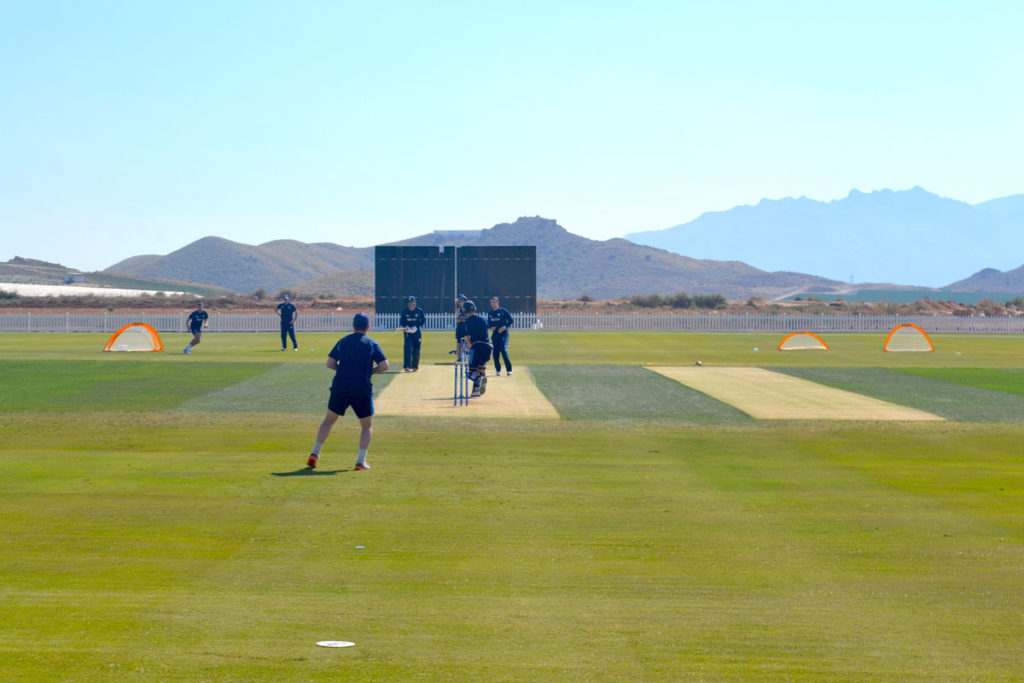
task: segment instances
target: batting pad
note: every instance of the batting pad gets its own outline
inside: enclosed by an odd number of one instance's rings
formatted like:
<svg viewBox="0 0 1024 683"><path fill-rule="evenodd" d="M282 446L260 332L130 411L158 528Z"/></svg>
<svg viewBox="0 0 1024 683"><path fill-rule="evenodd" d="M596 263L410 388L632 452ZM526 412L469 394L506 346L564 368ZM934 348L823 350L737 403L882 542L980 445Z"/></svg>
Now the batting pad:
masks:
<svg viewBox="0 0 1024 683"><path fill-rule="evenodd" d="M469 405L453 406L454 370L453 365L430 365L421 367L417 373L398 373L374 400L375 414L387 416L429 416L458 417L475 416L501 418L561 419L558 412L536 386L527 368L517 365L512 375L496 376L489 372L487 390L482 397L469 399Z"/></svg>
<svg viewBox="0 0 1024 683"><path fill-rule="evenodd" d="M759 368L658 367L647 368L730 405L757 419L770 420L864 420L927 421L944 420L940 416L782 374Z"/></svg>

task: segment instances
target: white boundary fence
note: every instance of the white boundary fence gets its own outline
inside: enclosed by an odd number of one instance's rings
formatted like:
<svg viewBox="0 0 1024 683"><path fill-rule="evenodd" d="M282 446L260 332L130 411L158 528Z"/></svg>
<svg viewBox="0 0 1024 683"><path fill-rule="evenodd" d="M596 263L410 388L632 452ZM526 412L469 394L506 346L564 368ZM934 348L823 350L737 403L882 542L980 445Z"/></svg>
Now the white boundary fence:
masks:
<svg viewBox="0 0 1024 683"><path fill-rule="evenodd" d="M799 315L671 314L611 314L546 313L542 314L512 314L516 321L512 329L534 329L542 331L636 331L755 332L782 333L803 331L819 333L863 332L868 333L887 332L900 323L913 323L930 333L995 334L1024 334L1024 317L888 316ZM184 313L152 314L107 313L0 314L0 332L113 332L131 322L145 322L160 332L186 332L188 316ZM213 311L209 318L209 332L279 332L279 317L274 313L224 313ZM343 331L351 330L352 312L301 312L296 324L298 332ZM448 314L427 314L426 331L454 330L454 315ZM373 328L387 330L398 327L399 313L370 315Z"/></svg>

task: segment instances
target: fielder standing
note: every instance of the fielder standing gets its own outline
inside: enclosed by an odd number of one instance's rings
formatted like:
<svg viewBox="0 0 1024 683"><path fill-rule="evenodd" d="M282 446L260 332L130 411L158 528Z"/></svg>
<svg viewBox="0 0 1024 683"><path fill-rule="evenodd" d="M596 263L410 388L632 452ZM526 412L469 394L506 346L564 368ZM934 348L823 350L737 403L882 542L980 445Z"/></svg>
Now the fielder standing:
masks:
<svg viewBox="0 0 1024 683"><path fill-rule="evenodd" d="M488 327L491 331L491 341L493 348L493 359L497 375L501 376L501 361L504 360L507 375L512 375L512 367L508 353L509 331L514 321L509 311L501 306L498 296L492 296L489 301L491 309L488 313Z"/></svg>
<svg viewBox="0 0 1024 683"><path fill-rule="evenodd" d="M282 347L281 350L285 352L287 345L288 337L290 337L294 350L298 351L294 325L297 318L297 308L291 303L289 294L284 294L282 303L279 304L276 309L280 319L280 330Z"/></svg>

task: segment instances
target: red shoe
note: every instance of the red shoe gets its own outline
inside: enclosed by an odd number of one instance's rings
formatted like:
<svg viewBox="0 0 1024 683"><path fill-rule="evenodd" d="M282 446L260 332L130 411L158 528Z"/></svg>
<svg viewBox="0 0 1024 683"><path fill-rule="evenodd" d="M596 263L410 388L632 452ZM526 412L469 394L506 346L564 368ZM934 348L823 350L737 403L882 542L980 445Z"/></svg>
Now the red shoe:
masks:
<svg viewBox="0 0 1024 683"><path fill-rule="evenodd" d="M318 460L318 456L315 454L311 454L307 461L306 466L310 468L316 468Z"/></svg>
<svg viewBox="0 0 1024 683"><path fill-rule="evenodd" d="M359 464L357 463L354 468L355 471L360 471L367 470L371 469L368 463Z"/></svg>

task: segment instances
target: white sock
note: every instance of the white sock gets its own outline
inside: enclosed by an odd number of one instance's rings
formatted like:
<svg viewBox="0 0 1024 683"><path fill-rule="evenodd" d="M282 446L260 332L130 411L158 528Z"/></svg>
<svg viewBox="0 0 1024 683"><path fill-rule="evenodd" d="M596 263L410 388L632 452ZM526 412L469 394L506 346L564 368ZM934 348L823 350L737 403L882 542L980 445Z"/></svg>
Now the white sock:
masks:
<svg viewBox="0 0 1024 683"><path fill-rule="evenodd" d="M311 452L311 453L318 456L320 453L324 442L316 441Z"/></svg>
<svg viewBox="0 0 1024 683"><path fill-rule="evenodd" d="M367 453L367 449L359 449L357 459L357 464L365 464Z"/></svg>

